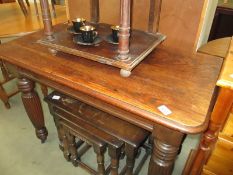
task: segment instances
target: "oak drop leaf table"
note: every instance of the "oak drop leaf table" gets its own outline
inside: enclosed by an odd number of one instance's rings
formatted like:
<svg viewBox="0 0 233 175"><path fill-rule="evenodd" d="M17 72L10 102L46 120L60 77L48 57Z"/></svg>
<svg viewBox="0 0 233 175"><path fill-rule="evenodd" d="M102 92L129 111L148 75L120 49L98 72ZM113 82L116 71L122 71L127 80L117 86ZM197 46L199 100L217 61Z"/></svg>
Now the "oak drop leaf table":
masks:
<svg viewBox="0 0 233 175"><path fill-rule="evenodd" d="M222 59L217 57L198 53L193 55L186 55L168 48L165 44L160 46L155 50L135 68L130 77L124 78L119 75L118 69L79 57L74 56L58 52L56 56L51 54L45 46L41 45L36 42L44 36L43 31L39 31L16 40L0 46L0 57L6 62L15 66L18 70L20 75L18 84L19 88L22 93L22 98L25 108L30 119L36 130L37 137L43 142L47 139L47 130L44 123L44 119L40 101L37 94L34 89L34 81L39 82L65 94L69 95L79 100L152 132L154 142L153 151L150 162L148 172L149 175L165 174L171 174L173 169L174 163L185 135L204 132L208 124L210 111L211 111L214 103L215 86L222 64ZM53 32L56 33L56 25Z"/></svg>

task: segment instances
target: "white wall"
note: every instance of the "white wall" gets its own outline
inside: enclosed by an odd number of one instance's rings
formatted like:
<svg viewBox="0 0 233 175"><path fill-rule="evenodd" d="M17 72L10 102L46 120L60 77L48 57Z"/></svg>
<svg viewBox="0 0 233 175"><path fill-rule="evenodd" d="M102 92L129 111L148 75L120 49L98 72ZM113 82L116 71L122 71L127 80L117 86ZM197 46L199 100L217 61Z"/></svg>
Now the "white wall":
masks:
<svg viewBox="0 0 233 175"><path fill-rule="evenodd" d="M204 17L203 25L202 26L200 35L197 45L197 49L201 47L203 44L207 43L209 35L213 20L215 12L218 2L218 0L207 0L206 10L205 8L204 10L206 11Z"/></svg>

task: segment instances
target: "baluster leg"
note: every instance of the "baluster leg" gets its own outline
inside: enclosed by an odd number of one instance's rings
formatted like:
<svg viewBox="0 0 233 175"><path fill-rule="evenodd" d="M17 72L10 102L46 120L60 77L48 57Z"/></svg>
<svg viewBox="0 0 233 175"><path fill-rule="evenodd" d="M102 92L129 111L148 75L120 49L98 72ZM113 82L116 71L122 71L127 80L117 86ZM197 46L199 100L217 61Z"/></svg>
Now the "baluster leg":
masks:
<svg viewBox="0 0 233 175"><path fill-rule="evenodd" d="M62 132L62 127L60 130L61 125L59 123L60 119L58 115L57 116L55 112L56 108L54 111L53 105L49 105L49 109L51 114L53 115L55 126L56 126L59 140L60 144L59 142L59 147L63 152L64 150L63 138L64 134Z"/></svg>
<svg viewBox="0 0 233 175"><path fill-rule="evenodd" d="M178 153L180 146L181 145L183 140L184 134L177 131L172 130L168 128L164 127L160 125L156 125L155 127L154 125L153 135L154 141L153 150L149 166L148 175L168 175L172 174L176 157Z"/></svg>
<svg viewBox="0 0 233 175"><path fill-rule="evenodd" d="M10 105L8 101L8 97L4 89L0 83L0 98L3 102L6 108L9 109L10 107Z"/></svg>
<svg viewBox="0 0 233 175"><path fill-rule="evenodd" d="M105 171L104 158L104 154L106 150L106 147L104 146L101 147L97 145L95 145L93 146L94 150L94 151L97 155L98 172L98 175L105 175Z"/></svg>
<svg viewBox="0 0 233 175"><path fill-rule="evenodd" d="M127 157L126 162L127 169L126 170L126 175L133 175L133 171L135 162L135 158L137 154L137 149L127 144L125 146L125 152Z"/></svg>
<svg viewBox="0 0 233 175"><path fill-rule="evenodd" d="M203 135L196 154L194 160L190 169L190 175L197 175L201 174L202 169L204 165L207 161L214 146L216 142L218 135L219 132L227 119L232 107L233 103L233 91L229 89L227 89L221 88L217 98L216 103L212 112L210 122L206 132Z"/></svg>
<svg viewBox="0 0 233 175"><path fill-rule="evenodd" d="M121 148L116 148L110 145L109 144L108 152L111 159L111 175L118 175L119 161L119 160L121 153Z"/></svg>
<svg viewBox="0 0 233 175"><path fill-rule="evenodd" d="M6 92L1 83L0 81L0 98L4 103L5 107L8 109L10 108L10 105L8 101L8 96ZM2 60L0 58L0 66L4 80L3 79L3 83L9 80L10 78L8 74L7 70L6 70Z"/></svg>
<svg viewBox="0 0 233 175"><path fill-rule="evenodd" d="M65 126L59 125L59 133L61 134L63 146L63 154L66 160L69 161L70 161L70 155L69 148L68 137L67 139L68 135L67 137L68 133L67 130L63 127Z"/></svg>
<svg viewBox="0 0 233 175"><path fill-rule="evenodd" d="M70 157L71 161L74 166L78 166L78 160L77 162L78 157L78 153L76 147L75 138L76 137L71 134L72 133L67 132L66 131L68 140L69 147Z"/></svg>
<svg viewBox="0 0 233 175"><path fill-rule="evenodd" d="M1 59L0 60L0 66L4 80L3 81L5 82L10 80L11 78L10 74L7 69L5 65Z"/></svg>
<svg viewBox="0 0 233 175"><path fill-rule="evenodd" d="M43 112L41 105L41 103L38 95L34 89L35 85L36 84L32 81L26 78L22 78L19 78L18 87L19 89L22 93L22 100L27 114L35 128L37 137L41 140L42 143L44 143L46 139L48 134L47 130L45 126Z"/></svg>

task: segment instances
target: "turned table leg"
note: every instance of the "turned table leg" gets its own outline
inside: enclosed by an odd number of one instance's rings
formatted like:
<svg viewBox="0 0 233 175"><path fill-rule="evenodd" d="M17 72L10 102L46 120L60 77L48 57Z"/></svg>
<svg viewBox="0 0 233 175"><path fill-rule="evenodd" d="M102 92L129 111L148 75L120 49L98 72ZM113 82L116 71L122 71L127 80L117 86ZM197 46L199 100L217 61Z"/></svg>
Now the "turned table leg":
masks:
<svg viewBox="0 0 233 175"><path fill-rule="evenodd" d="M39 16L38 6L36 0L34 0L34 4L36 12L36 15Z"/></svg>
<svg viewBox="0 0 233 175"><path fill-rule="evenodd" d="M4 89L0 83L0 100L2 100L6 108L9 109L10 107L10 105L8 101L8 97Z"/></svg>
<svg viewBox="0 0 233 175"><path fill-rule="evenodd" d="M180 132L172 130L162 126L158 125L157 124L154 128L153 133L153 140L154 144L153 146L153 150L149 166L148 175L168 175L172 174L176 157L178 153L183 140L184 134Z"/></svg>
<svg viewBox="0 0 233 175"><path fill-rule="evenodd" d="M211 116L209 125L202 137L197 151L194 158L192 165L190 169L190 175L197 175L201 174L204 164L206 164L215 144L217 140L218 134L219 132L222 128L229 115L231 108L233 104L233 92L231 89L227 89L221 88L219 93L213 110Z"/></svg>
<svg viewBox="0 0 233 175"><path fill-rule="evenodd" d="M55 6L56 2L55 0L51 0L51 3L53 16L55 19L57 15L56 14Z"/></svg>
<svg viewBox="0 0 233 175"><path fill-rule="evenodd" d="M18 0L18 3L24 15L27 16L28 14L28 12L25 5L23 0Z"/></svg>
<svg viewBox="0 0 233 175"><path fill-rule="evenodd" d="M22 100L27 114L35 128L37 137L41 140L42 143L44 143L47 137L48 133L44 123L44 118L40 100L38 94L34 91L35 83L32 81L26 78L20 78L18 83L18 87L21 92L22 92Z"/></svg>

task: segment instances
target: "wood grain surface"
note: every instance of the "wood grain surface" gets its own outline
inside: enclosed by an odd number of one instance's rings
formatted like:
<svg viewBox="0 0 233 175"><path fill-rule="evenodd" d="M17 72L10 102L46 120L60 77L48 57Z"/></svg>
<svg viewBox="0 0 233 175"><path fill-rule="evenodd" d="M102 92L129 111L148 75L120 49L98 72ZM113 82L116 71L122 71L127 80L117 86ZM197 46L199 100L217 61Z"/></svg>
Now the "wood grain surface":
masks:
<svg viewBox="0 0 233 175"><path fill-rule="evenodd" d="M228 52L226 59L225 57L224 63L221 74L217 82L217 85L221 87L228 88L229 88L233 90L233 37L232 37L229 51Z"/></svg>
<svg viewBox="0 0 233 175"><path fill-rule="evenodd" d="M0 46L0 55L4 60L27 70L34 74L34 78L39 80L45 78L47 84L52 81L67 90L88 95L88 98L94 97L96 104L98 100L107 105L126 111L137 116L134 120L148 121L161 124L186 133L197 133L203 131L206 127L208 120L208 113L211 108L211 101L215 86L222 63L222 59L208 55L200 54L189 56L163 45L150 54L133 72L129 78L123 78L119 76L118 69L81 58L60 53L56 56L49 55L47 48L35 42L42 37L43 33L42 31ZM157 109L162 105L165 105L173 112L169 115L165 115ZM102 104L100 109L107 110ZM117 116L124 118L118 111ZM74 96L78 99L82 97ZM70 92L66 91L67 95ZM13 50L18 52L11 52Z"/></svg>
<svg viewBox="0 0 233 175"><path fill-rule="evenodd" d="M214 40L211 41L207 43L198 49L198 52L204 53L206 54L218 56L223 58L227 58L225 57L227 56L231 41L231 37L225 37L227 38L222 38Z"/></svg>

